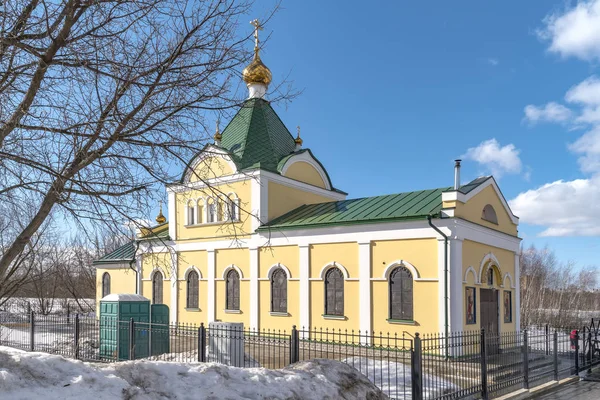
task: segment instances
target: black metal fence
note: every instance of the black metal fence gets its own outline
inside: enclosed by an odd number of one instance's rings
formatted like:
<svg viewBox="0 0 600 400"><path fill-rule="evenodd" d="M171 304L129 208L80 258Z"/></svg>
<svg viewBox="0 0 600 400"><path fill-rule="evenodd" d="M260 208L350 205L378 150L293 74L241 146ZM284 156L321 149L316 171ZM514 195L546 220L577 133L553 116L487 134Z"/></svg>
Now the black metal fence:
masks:
<svg viewBox="0 0 600 400"><path fill-rule="evenodd" d="M490 335L483 331L453 333L448 335L430 334L421 335L370 333L321 329L264 330L184 324L171 325L128 321L102 320L74 315L47 316L32 314L0 314L0 344L30 351L41 351L86 361L109 362L142 358L152 360L183 362L215 362L240 367L282 368L295 362L317 358L335 359L347 363L361 372L392 399L485 399L497 397L521 388L528 388L574 375L600 364L600 324L593 321L590 325L578 330L534 326L520 332L506 332L499 335Z"/></svg>

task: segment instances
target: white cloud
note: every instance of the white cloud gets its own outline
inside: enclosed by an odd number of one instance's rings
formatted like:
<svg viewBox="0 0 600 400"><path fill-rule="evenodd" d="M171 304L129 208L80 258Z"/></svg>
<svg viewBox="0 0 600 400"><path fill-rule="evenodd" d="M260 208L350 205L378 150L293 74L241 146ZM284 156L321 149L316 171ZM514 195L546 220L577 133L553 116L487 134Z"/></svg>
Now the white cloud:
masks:
<svg viewBox="0 0 600 400"><path fill-rule="evenodd" d="M483 142L476 147L470 148L467 151L461 158L475 161L488 170L497 178L500 177L506 173L513 174L521 173L522 165L519 155L520 151L512 144L501 146L497 140L494 138Z"/></svg>
<svg viewBox="0 0 600 400"><path fill-rule="evenodd" d="M564 57L571 56L590 61L596 60L600 60L600 0L580 1L576 6L568 8L562 11L553 13L547 16L544 20L544 27L537 33L542 39L550 41L550 45L549 50L559 54Z"/></svg>
<svg viewBox="0 0 600 400"><path fill-rule="evenodd" d="M520 194L514 199L508 202L512 211L520 217L520 221L528 224L546 227L540 236L600 236L600 177L594 177L589 179L579 179L571 181L559 180L525 192Z"/></svg>
<svg viewBox="0 0 600 400"><path fill-rule="evenodd" d="M600 105L600 80L596 76L592 76L569 89L565 96L566 100L571 103L577 103L589 106L596 106Z"/></svg>
<svg viewBox="0 0 600 400"><path fill-rule="evenodd" d="M555 102L550 102L543 106L527 105L524 109L525 115L525 119L531 123L544 122L568 122L572 117L572 111L568 108Z"/></svg>
<svg viewBox="0 0 600 400"><path fill-rule="evenodd" d="M495 58L488 58L488 60L487 60L489 64L493 66L497 66L499 64L499 60Z"/></svg>
<svg viewBox="0 0 600 400"><path fill-rule="evenodd" d="M586 173L600 173L600 124L586 133L573 143L569 145L569 149L580 156L578 160L581 170Z"/></svg>

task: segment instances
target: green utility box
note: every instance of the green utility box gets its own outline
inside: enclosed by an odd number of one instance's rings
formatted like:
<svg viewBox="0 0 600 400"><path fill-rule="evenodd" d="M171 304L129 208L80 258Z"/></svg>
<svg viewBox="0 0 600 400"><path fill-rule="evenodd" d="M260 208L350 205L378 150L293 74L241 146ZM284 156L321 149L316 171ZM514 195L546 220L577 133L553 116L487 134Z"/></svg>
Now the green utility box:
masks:
<svg viewBox="0 0 600 400"><path fill-rule="evenodd" d="M146 358L149 354L156 355L169 352L169 311L167 305L150 305L150 301L141 295L131 294L111 294L100 300L100 357L113 360L124 360ZM130 354L131 350L130 340L133 336L134 343L133 350L134 355Z"/></svg>

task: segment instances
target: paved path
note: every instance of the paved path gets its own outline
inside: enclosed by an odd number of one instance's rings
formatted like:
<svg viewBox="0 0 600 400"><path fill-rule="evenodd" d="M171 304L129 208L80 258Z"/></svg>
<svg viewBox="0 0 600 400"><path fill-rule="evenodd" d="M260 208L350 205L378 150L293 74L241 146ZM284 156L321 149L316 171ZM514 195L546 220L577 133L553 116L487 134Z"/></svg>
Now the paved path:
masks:
<svg viewBox="0 0 600 400"><path fill-rule="evenodd" d="M600 400L600 381L583 381L577 381L563 386L552 392L533 397L530 399L551 400Z"/></svg>

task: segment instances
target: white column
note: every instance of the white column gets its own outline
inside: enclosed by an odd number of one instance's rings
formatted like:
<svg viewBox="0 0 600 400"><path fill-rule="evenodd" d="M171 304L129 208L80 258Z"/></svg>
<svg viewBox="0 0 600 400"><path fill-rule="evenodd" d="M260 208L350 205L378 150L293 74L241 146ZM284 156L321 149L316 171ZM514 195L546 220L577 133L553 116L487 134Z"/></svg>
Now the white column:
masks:
<svg viewBox="0 0 600 400"><path fill-rule="evenodd" d="M463 249L463 240L461 239L454 238L449 240L450 253L449 256L449 278L450 282L449 287L449 331L452 332L463 331L463 298L462 275L463 265L462 261Z"/></svg>
<svg viewBox="0 0 600 400"><path fill-rule="evenodd" d="M250 266L250 329L259 329L259 291L258 282L259 252L257 248L249 248L250 260L249 264Z"/></svg>
<svg viewBox="0 0 600 400"><path fill-rule="evenodd" d="M311 304L310 299L309 271L310 263L310 252L309 245L300 245L299 248L300 291L299 300L300 314L299 329L306 329L310 328L310 308Z"/></svg>
<svg viewBox="0 0 600 400"><path fill-rule="evenodd" d="M371 243L370 242L359 243L359 295L359 328L362 334L367 334L372 331L371 316L371 307L372 303L371 294ZM366 335L363 339L367 339Z"/></svg>
<svg viewBox="0 0 600 400"><path fill-rule="evenodd" d="M251 200L250 209L252 214L251 219L251 227L253 231L259 227L263 223L268 222L268 181L266 177L259 173L251 178Z"/></svg>
<svg viewBox="0 0 600 400"><path fill-rule="evenodd" d="M515 302L514 308L515 318L515 326L517 331L521 329L520 306L521 301L520 296L520 256L518 251L514 257L514 264L515 280L514 284L515 288L514 292Z"/></svg>
<svg viewBox="0 0 600 400"><path fill-rule="evenodd" d="M175 192L171 191L168 191L168 211L169 235L172 240L176 240L176 228L177 224L176 217L176 199Z"/></svg>
<svg viewBox="0 0 600 400"><path fill-rule="evenodd" d="M445 268L445 242L443 238L439 239L438 237L438 316L439 326L438 330L440 334L445 332L445 295L444 288L446 283Z"/></svg>
<svg viewBox="0 0 600 400"><path fill-rule="evenodd" d="M142 277L143 269L142 270L143 262L143 255L140 254L136 256L135 261L136 259L137 283L136 281L137 293L135 294L143 295Z"/></svg>
<svg viewBox="0 0 600 400"><path fill-rule="evenodd" d="M216 317L215 299L216 291L215 272L216 274L215 257L215 250L207 250L207 323L214 322Z"/></svg>
<svg viewBox="0 0 600 400"><path fill-rule="evenodd" d="M178 252L171 253L171 261L170 282L171 280L170 319L172 324L176 324L178 320L178 281L177 277L178 267Z"/></svg>

